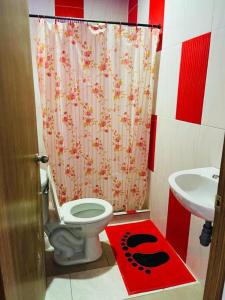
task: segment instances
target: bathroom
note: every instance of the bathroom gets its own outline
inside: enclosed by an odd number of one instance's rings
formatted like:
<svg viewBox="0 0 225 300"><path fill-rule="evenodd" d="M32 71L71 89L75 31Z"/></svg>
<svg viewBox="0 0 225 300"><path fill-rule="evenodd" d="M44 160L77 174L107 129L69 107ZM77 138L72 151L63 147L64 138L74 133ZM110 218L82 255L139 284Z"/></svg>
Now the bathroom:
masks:
<svg viewBox="0 0 225 300"><path fill-rule="evenodd" d="M1 145L0 210L0 299L7 300L96 300L154 300L175 299L216 300L225 299L223 289L225 278L225 244L222 229L225 224L225 148L224 144L225 126L225 2L220 0L32 0L15 2L3 0L0 5L2 28L0 97L2 102L0 130ZM41 181L38 176L41 168Z"/></svg>

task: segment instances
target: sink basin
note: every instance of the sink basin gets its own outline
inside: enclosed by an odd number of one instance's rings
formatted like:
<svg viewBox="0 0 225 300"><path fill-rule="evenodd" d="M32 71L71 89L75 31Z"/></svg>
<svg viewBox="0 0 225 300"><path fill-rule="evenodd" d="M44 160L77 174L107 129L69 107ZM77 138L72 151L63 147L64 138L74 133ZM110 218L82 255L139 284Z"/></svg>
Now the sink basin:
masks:
<svg viewBox="0 0 225 300"><path fill-rule="evenodd" d="M173 193L176 198L182 205L184 207L193 214L208 221L213 221L214 217L214 213L215 197L217 193L218 182L218 178L213 178L213 175L219 175L219 169L212 167L208 167L206 168L198 168L189 170L185 170L173 173L169 177L169 184Z"/></svg>

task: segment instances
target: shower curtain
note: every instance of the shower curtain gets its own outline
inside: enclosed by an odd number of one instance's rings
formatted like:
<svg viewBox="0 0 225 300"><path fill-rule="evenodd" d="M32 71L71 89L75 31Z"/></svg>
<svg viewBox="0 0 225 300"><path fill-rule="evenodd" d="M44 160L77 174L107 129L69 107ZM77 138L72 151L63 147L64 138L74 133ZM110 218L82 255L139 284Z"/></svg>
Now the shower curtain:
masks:
<svg viewBox="0 0 225 300"><path fill-rule="evenodd" d="M154 77L154 66L159 30L155 29L101 24L94 25L81 22L63 22L57 21L52 24L40 18L36 25L37 30L36 43L36 57L42 109L44 141L50 160L50 164L55 182L60 203L76 199L90 197L105 199L113 205L114 211L137 209L141 209L146 198L147 192L147 163L149 146L150 126Z"/></svg>

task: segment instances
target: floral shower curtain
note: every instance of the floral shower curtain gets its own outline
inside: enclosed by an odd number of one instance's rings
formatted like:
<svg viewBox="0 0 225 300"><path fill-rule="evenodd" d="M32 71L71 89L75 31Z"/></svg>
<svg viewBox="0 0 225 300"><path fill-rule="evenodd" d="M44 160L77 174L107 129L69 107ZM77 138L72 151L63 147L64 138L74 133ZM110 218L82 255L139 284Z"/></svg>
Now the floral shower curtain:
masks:
<svg viewBox="0 0 225 300"><path fill-rule="evenodd" d="M37 34L36 41L38 78L42 105L43 119L44 142L48 153L60 203L80 198L90 197L101 198L110 202L116 211L142 208L147 192L147 162L148 156L154 75L154 66L159 30L155 29L102 24L94 25L84 23L66 22L50 23L40 19L37 23Z"/></svg>

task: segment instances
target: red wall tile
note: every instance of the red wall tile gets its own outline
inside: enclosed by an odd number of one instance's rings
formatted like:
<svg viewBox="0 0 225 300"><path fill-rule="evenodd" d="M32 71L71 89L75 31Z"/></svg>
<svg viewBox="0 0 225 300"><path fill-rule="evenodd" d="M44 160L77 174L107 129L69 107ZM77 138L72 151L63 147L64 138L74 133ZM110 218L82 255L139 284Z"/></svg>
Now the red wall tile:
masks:
<svg viewBox="0 0 225 300"><path fill-rule="evenodd" d="M149 169L152 171L154 171L155 152L156 135L157 123L157 115L152 115L151 122L150 140L149 150L148 165Z"/></svg>
<svg viewBox="0 0 225 300"><path fill-rule="evenodd" d="M161 26L161 30L159 38L159 42L158 44L157 51L160 51L162 48L163 27L164 19L164 12L165 0L150 0L149 13L149 23L152 24L160 24Z"/></svg>
<svg viewBox="0 0 225 300"><path fill-rule="evenodd" d="M207 71L209 51L211 33L208 33L184 42L183 42L182 46L182 50L180 68L177 103L176 119L197 124L201 124L204 97L206 77Z"/></svg>
<svg viewBox="0 0 225 300"><path fill-rule="evenodd" d="M129 0L128 15L128 22L133 23L137 23L137 18L138 4L138 0Z"/></svg>
<svg viewBox="0 0 225 300"><path fill-rule="evenodd" d="M171 191L170 190L169 197L169 202L167 222L166 238L174 248L176 251L184 261L186 261L188 245L189 232L190 226L191 213L182 206L177 200Z"/></svg>
<svg viewBox="0 0 225 300"><path fill-rule="evenodd" d="M84 18L84 0L55 0L55 15L58 16L63 16L79 18Z"/></svg>

